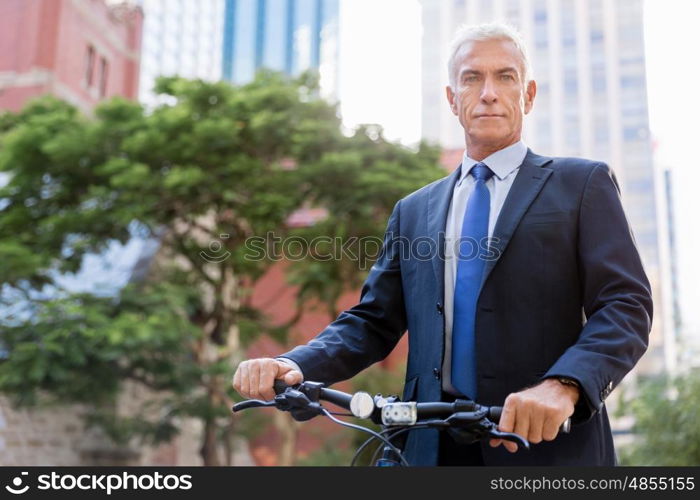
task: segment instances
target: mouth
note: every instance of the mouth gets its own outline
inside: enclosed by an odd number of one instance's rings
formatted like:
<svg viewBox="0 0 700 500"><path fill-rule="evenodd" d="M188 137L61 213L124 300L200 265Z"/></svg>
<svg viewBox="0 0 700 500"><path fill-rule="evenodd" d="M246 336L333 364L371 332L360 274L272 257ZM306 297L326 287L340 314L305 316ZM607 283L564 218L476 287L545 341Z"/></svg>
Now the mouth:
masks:
<svg viewBox="0 0 700 500"><path fill-rule="evenodd" d="M495 114L479 114L481 115L476 115L475 119L476 118L503 118L504 116L505 115Z"/></svg>

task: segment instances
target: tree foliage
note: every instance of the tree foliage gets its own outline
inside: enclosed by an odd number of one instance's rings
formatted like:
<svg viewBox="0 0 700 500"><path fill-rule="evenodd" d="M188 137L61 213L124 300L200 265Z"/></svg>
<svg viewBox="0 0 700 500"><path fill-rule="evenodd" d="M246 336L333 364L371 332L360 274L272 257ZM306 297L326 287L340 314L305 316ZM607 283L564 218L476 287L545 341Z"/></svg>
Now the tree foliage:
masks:
<svg viewBox="0 0 700 500"><path fill-rule="evenodd" d="M643 382L638 389L638 395L625 402L624 409L635 418L633 430L636 436L634 444L620 456L623 465L666 466L697 466L700 462L700 373L695 371L676 378L661 377Z"/></svg>
<svg viewBox="0 0 700 500"><path fill-rule="evenodd" d="M161 77L156 90L170 101L148 113L139 104L118 98L99 104L91 118L80 115L74 107L49 96L35 100L18 113L0 115L0 169L10 179L0 190L0 299L0 341L8 355L0 364L0 391L14 395L17 403L36 404L44 396L62 402L90 403L94 409L88 418L103 427L115 440L128 441L138 435L153 441L170 439L178 430L182 417L196 417L204 423L202 454L205 464L221 463L222 446L231 430L230 405L234 397L229 382L236 361L243 359L246 347L264 333L284 342L295 321L276 325L249 301L256 281L276 262L269 254L250 259L249 238L264 235L311 237L320 235L350 237L381 236L393 204L402 196L443 175L436 149L421 143L417 152L386 141L376 126L361 127L349 138L342 133L336 108L318 97L318 78L310 72L293 79L264 70L250 83L242 86ZM79 272L89 254L103 254L115 243L125 244L133 238L158 241L158 254L150 260L146 279L132 281L115 294L79 293L64 286L61 277ZM361 282L368 268L347 257L320 262L311 252L289 265L289 280L299 288L296 320L309 299L319 299L334 313L338 296ZM140 384L158 394L156 409L145 404L142 413L118 416L112 403L126 380ZM301 207L322 208L327 216L310 227L292 228L286 222Z"/></svg>

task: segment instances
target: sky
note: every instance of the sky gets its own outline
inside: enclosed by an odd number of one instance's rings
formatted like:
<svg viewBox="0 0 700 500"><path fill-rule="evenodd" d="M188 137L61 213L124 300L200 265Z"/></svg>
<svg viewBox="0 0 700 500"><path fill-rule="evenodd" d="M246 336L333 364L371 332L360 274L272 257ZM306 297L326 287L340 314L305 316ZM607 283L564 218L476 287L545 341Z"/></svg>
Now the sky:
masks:
<svg viewBox="0 0 700 500"><path fill-rule="evenodd" d="M696 218L700 213L700 197L696 192L700 177L700 158L695 143L698 139L700 112L700 67L699 61L700 36L696 21L700 18L700 2L683 0L645 0L645 39L647 59L647 80L651 131L657 145L656 159L660 167L671 169L675 189L673 202L677 220L676 225L680 298L685 334L700 337L700 286L700 263L696 257L700 252L700 234ZM341 0L340 56L341 60L339 91L344 124L349 127L359 123L378 123L384 126L386 138L411 145L420 139L420 110L421 84L420 80L421 42L420 7L417 0Z"/></svg>
<svg viewBox="0 0 700 500"><path fill-rule="evenodd" d="M340 50L339 91L344 125L351 126L360 123L379 123L384 127L386 138L408 144L420 141L421 59L421 10L417 0L341 0L340 7Z"/></svg>

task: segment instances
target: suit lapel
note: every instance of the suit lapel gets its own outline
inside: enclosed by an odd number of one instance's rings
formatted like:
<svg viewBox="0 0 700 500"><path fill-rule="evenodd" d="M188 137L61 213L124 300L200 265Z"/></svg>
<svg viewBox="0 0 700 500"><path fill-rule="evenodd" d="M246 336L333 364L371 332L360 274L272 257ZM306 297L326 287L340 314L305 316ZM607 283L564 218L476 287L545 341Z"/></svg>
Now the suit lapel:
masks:
<svg viewBox="0 0 700 500"><path fill-rule="evenodd" d="M536 155L529 150L510 189L500 213L493 231L493 242L491 248L499 258L486 261L481 285L481 289L505 250L521 219L554 170L543 167L553 159Z"/></svg>
<svg viewBox="0 0 700 500"><path fill-rule="evenodd" d="M542 188L553 171L545 166L553 159L536 155L529 148L527 154L522 164L507 196L494 229L493 236L495 242L492 247L499 257L503 254L514 232L523 216ZM437 242L438 255L431 260L437 285L439 301L444 304L444 277L445 255L444 251L446 220L454 188L461 169L461 164L453 173L433 186L428 193L427 231L431 241ZM498 259L486 261L481 288L497 263Z"/></svg>
<svg viewBox="0 0 700 500"><path fill-rule="evenodd" d="M444 304L444 277L445 255L444 249L446 220L453 193L454 187L459 176L461 168L461 164L451 174L440 182L438 182L428 191L427 230L430 241L437 242L437 256L432 257L432 263L437 285L439 301Z"/></svg>

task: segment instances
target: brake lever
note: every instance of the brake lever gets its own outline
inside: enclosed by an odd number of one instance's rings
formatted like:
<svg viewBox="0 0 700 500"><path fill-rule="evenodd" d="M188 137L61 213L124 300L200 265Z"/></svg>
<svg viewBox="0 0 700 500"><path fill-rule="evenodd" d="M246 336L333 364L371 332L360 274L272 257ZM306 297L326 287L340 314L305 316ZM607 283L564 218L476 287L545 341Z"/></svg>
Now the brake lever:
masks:
<svg viewBox="0 0 700 500"><path fill-rule="evenodd" d="M528 441L521 436L515 433L505 432L493 428L489 430L489 435L493 438L498 439L502 439L514 442L520 446L526 449L530 450L530 445Z"/></svg>
<svg viewBox="0 0 700 500"><path fill-rule="evenodd" d="M450 416L445 420L448 424L457 426L459 426L455 424L468 425L474 424L483 420L486 414L486 413L480 410L478 411L464 411L455 413Z"/></svg>
<svg viewBox="0 0 700 500"><path fill-rule="evenodd" d="M275 396L274 403L277 408L282 411L288 411L296 421L305 421L323 413L323 407L317 402L311 400L307 395L300 391L289 388L284 392Z"/></svg>
<svg viewBox="0 0 700 500"><path fill-rule="evenodd" d="M253 399L255 400L246 400L233 405L231 411L236 412L251 408L260 407L267 407L276 406L276 401L267 401L259 400Z"/></svg>

